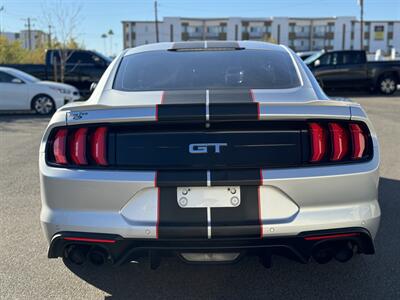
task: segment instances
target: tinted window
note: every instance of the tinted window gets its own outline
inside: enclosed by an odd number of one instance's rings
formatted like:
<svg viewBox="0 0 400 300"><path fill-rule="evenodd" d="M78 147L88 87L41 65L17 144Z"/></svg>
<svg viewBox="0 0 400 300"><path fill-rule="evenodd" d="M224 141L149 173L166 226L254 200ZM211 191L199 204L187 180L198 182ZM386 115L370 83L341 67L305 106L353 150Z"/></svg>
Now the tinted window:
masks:
<svg viewBox="0 0 400 300"><path fill-rule="evenodd" d="M361 52L341 52L343 53L338 53L338 64L360 64L364 62L363 53Z"/></svg>
<svg viewBox="0 0 400 300"><path fill-rule="evenodd" d="M279 51L256 50L192 51L167 51L152 51L135 54L124 57L119 67L114 84L114 89L128 91L153 90L209 89L240 88L281 89L299 86L300 82L291 58L287 52Z"/></svg>
<svg viewBox="0 0 400 300"><path fill-rule="evenodd" d="M74 51L68 60L68 63L72 63L77 64L75 63L88 64L94 64L99 61L100 61L100 58L92 53L88 52L86 52L76 51L75 53Z"/></svg>
<svg viewBox="0 0 400 300"><path fill-rule="evenodd" d="M320 57L322 58L318 59L320 60L320 65L336 65L337 63L337 53L329 53L331 54L326 54Z"/></svg>
<svg viewBox="0 0 400 300"><path fill-rule="evenodd" d="M4 72L1 72L0 70L0 83L12 83L12 80L16 78L15 77L8 74Z"/></svg>

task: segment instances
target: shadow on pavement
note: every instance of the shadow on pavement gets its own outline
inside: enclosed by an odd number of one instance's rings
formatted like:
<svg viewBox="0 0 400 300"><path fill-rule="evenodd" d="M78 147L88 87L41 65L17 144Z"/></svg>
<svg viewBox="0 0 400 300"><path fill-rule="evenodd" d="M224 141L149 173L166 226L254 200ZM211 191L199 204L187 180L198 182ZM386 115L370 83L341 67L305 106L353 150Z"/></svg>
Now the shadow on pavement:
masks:
<svg viewBox="0 0 400 300"><path fill-rule="evenodd" d="M170 258L163 260L160 268L154 271L150 270L148 264L130 264L118 268L114 267L103 268L67 266L73 273L85 281L109 294L105 299L125 299L135 297L142 299L173 298L226 298L230 299L247 298L322 298L326 299L342 297L349 298L361 297L396 298L400 293L400 287L397 280L400 276L400 259L392 260L399 257L400 249L400 235L398 231L400 227L400 181L381 177L379 192L382 215L381 229L376 240L376 254L372 256L357 256L347 263L343 264L333 261L325 265L319 265L313 262L307 265L300 264L278 257L273 260L273 266L270 270L263 268L256 258L249 257L234 265L216 265L210 266L185 264L176 259ZM387 276L376 276L376 274L387 274Z"/></svg>

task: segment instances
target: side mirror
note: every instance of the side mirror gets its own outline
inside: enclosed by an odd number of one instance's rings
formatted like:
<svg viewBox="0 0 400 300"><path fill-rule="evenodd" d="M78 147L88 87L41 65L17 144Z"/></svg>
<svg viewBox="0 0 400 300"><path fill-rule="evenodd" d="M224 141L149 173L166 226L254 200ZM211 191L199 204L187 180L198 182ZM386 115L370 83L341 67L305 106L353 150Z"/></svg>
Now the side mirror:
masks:
<svg viewBox="0 0 400 300"><path fill-rule="evenodd" d="M97 82L93 82L91 85L89 90L91 94L93 91L94 91L97 85Z"/></svg>
<svg viewBox="0 0 400 300"><path fill-rule="evenodd" d="M319 64L321 64L319 59L317 59L314 63L314 67L317 67L321 65Z"/></svg>
<svg viewBox="0 0 400 300"><path fill-rule="evenodd" d="M23 84L24 83L21 79L17 78L13 78L11 81L11 83L18 84Z"/></svg>

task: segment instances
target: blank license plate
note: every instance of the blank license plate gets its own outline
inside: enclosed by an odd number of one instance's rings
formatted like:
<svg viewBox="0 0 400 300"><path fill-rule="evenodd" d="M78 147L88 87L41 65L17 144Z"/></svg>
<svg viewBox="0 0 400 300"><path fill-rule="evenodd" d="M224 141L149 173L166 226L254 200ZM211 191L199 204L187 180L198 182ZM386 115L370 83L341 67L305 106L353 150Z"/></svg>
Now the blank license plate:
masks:
<svg viewBox="0 0 400 300"><path fill-rule="evenodd" d="M177 187L177 197L178 205L183 208L187 208L228 207L235 207L239 206L241 201L240 196L240 186L231 186L227 187Z"/></svg>

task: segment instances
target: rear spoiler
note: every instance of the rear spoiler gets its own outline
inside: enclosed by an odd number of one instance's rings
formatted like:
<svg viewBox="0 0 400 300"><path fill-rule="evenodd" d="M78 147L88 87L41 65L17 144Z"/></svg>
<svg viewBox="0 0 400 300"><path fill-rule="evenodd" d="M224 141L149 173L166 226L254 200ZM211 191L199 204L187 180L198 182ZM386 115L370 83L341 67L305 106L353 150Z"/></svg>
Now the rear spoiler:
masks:
<svg viewBox="0 0 400 300"><path fill-rule="evenodd" d="M342 103L334 101L317 101L301 104L273 103L259 103L259 113L258 120L299 120L322 119L331 119L352 120L353 114L358 120L366 118L364 111L355 103L354 106L345 105ZM90 109L84 109L73 111L72 110L66 111L66 124L69 125L90 123L129 122L157 121L158 105L144 106L139 106L119 107L115 108L108 106L104 106L100 109L99 104ZM176 115L178 121L193 121L192 116ZM179 106L189 108L192 104L179 105ZM170 116L170 120L174 120L174 116Z"/></svg>

